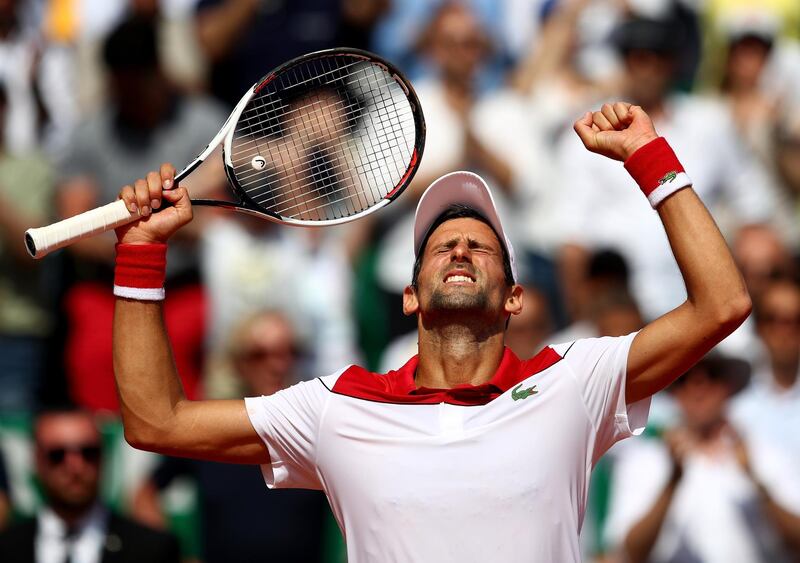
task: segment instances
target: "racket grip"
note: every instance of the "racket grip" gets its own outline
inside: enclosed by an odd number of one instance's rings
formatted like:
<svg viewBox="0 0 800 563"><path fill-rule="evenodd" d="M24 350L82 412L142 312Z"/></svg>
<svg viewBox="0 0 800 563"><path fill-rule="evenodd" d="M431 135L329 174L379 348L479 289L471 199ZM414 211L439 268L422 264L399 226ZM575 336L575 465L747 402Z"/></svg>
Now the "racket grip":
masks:
<svg viewBox="0 0 800 563"><path fill-rule="evenodd" d="M67 246L77 241L115 228L141 218L137 213L131 213L122 199L74 216L44 227L28 229L25 233L25 244L29 254L36 259L42 258L54 250Z"/></svg>

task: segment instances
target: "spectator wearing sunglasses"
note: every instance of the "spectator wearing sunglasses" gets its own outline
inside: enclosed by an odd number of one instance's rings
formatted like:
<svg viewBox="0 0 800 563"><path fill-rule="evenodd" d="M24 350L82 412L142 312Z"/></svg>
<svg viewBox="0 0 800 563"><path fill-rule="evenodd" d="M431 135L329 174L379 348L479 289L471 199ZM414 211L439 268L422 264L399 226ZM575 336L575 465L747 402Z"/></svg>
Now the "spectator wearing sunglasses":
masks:
<svg viewBox="0 0 800 563"><path fill-rule="evenodd" d="M733 405L732 418L761 438L774 440L794 458L796 468L800 463L800 410L800 282L796 279L785 277L769 282L755 301L755 327L764 349L764 357L756 366L752 385L736 399Z"/></svg>
<svg viewBox="0 0 800 563"><path fill-rule="evenodd" d="M99 499L99 488L102 465L101 437L91 414L77 409L64 408L45 412L38 416L34 424L35 460L36 473L44 498L44 503L34 519L20 522L8 528L0 537L0 561L7 563L121 563L134 562L163 563L180 561L177 542L173 536L146 528L110 512Z"/></svg>

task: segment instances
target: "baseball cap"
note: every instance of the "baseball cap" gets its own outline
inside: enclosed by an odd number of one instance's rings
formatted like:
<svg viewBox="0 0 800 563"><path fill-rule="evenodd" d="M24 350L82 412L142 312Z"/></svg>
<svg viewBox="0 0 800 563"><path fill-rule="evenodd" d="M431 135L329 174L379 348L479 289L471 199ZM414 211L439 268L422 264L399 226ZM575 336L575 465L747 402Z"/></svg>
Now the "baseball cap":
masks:
<svg viewBox="0 0 800 563"><path fill-rule="evenodd" d="M466 171L456 171L440 177L429 186L419 200L415 214L414 229L414 250L416 259L432 226L442 213L453 205L462 205L475 211L487 220L504 246L508 256L515 283L518 277L513 246L506 236L490 191L485 181L479 175Z"/></svg>

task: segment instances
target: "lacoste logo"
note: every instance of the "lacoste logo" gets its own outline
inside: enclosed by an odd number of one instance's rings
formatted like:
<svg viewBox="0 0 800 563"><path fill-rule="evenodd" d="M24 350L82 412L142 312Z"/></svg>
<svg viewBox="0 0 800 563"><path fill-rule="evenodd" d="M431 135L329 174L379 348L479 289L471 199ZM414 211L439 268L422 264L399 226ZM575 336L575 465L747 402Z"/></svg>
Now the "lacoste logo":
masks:
<svg viewBox="0 0 800 563"><path fill-rule="evenodd" d="M520 390L522 383L512 390L511 396L514 401L520 400L524 400L530 396L538 393L538 390L536 389L536 385Z"/></svg>
<svg viewBox="0 0 800 563"><path fill-rule="evenodd" d="M671 182L677 177L677 172L673 171L669 171L671 172L666 173L662 178L658 180L658 184L661 185Z"/></svg>

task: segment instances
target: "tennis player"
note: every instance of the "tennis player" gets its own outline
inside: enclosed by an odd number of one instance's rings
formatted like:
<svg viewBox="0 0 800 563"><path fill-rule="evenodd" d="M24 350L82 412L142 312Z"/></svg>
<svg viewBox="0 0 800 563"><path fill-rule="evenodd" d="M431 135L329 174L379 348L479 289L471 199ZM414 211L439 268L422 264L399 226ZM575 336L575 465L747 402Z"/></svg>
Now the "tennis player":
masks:
<svg viewBox="0 0 800 563"><path fill-rule="evenodd" d="M173 187L174 168L168 164L120 192L126 203L158 209L162 195L174 206L118 230L119 243L115 283L114 358L126 438L134 447L174 455L261 465L268 486L324 489L344 535L350 563L370 561L463 562L580 561L579 540L591 468L613 443L644 429L651 395L670 384L743 321L752 308L744 283L711 216L691 188L689 179L665 139L658 137L649 116L639 107L619 102L583 116L573 126L588 150L623 162L660 217L685 280L688 297L686 302L636 333L624 337L588 339L547 347L531 359L518 359L503 343L508 318L522 310L523 296L515 275L514 254L485 183L473 173L456 172L435 180L419 201L414 228L416 262L411 283L404 291L404 313L418 318L419 354L396 371L376 375L354 365L270 396L228 401L187 401L181 389L162 320L163 276L166 240L193 216L185 189Z"/></svg>

